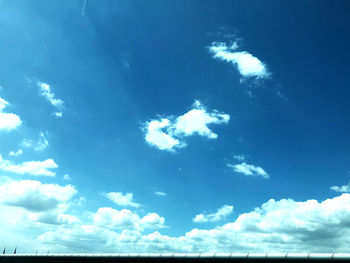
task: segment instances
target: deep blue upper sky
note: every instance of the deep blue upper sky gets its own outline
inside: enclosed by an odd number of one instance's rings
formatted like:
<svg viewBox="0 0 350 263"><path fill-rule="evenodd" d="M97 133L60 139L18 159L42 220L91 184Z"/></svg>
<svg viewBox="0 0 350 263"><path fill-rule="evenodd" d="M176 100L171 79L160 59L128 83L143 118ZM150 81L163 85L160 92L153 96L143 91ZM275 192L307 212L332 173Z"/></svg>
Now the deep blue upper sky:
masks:
<svg viewBox="0 0 350 263"><path fill-rule="evenodd" d="M301 250L329 252L333 249L344 250L345 236L331 236L334 240L315 245L313 237L325 237L323 225L309 228L308 218L297 217L293 222L302 221L303 237L285 236L293 245L277 246L277 238L271 246L265 239L257 239L245 246L231 245L209 245L202 241L190 248L173 246L162 239L167 248L159 248L144 236L156 231L175 239L196 228L212 230L238 219L243 213L249 213L269 200L288 199L290 203L301 205L312 199L318 200L320 207L307 210L316 221L322 221L326 212L338 220L336 233L348 233L348 224L339 219L339 214L350 213L349 195L345 194L337 201L342 210L329 211L320 203L350 191L349 179L350 147L350 110L348 103L350 96L350 33L350 3L346 1L296 1L260 0L212 1L195 0L187 1L95 0L20 1L0 1L0 97L9 103L1 112L16 114L22 121L14 128L0 128L0 166L3 183L0 187L1 214L21 214L19 223L31 236L22 244L23 250L31 252L31 241L44 250L53 243L61 245L56 251L86 251L81 241L74 243L81 235L96 243L96 251L114 251L115 245L121 251L140 251L137 247L121 246L107 239L127 229L148 244L145 251L259 251L252 244L267 250ZM153 212L164 219L151 227L129 227L135 220L116 216L123 208L141 217ZM65 187L69 184L78 191L65 201L59 196L47 196L46 186ZM49 159L59 167L48 168L55 176L23 168L25 162L41 162ZM269 229L260 221L247 222L243 237L260 226L275 239L273 234L294 232L289 229ZM248 54L264 66L265 73L244 74L243 58L248 59ZM84 224L99 232L105 227L113 233L97 239L81 230ZM37 184L38 190L26 192L28 185L15 194L8 189L18 188L23 180L30 180L29 185ZM178 145L160 147L162 136L180 141ZM10 241L0 238L0 244L16 245L22 237L14 234ZM211 120L189 132L191 124L203 121L194 111ZM76 234L69 236L70 244L56 233L70 230ZM163 119L170 122L161 129L150 131L152 124L159 125ZM73 216L79 223L65 222L61 214ZM133 193L132 200L140 205L124 204L119 199L132 201L126 193ZM63 102L52 101L42 89L48 86L50 95ZM31 209L33 202L44 205L35 211ZM203 131L205 124L217 138ZM224 53L215 53L213 48L221 46ZM119 193L118 201L114 199L108 193ZM189 117L180 128L181 116ZM114 209L103 215L100 208ZM205 218L201 221L194 219L199 213ZM23 151L17 157L9 152ZM277 209L288 209L278 202ZM5 123L5 116L0 116L0 122ZM34 229L26 227L35 223ZM7 224L7 217L0 222Z"/></svg>

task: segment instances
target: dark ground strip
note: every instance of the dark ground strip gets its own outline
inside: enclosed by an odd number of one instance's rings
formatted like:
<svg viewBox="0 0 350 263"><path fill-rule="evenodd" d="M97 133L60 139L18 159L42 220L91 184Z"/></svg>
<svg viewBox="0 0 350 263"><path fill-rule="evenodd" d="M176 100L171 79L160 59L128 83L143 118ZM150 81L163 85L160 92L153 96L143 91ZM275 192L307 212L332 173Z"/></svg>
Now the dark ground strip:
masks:
<svg viewBox="0 0 350 263"><path fill-rule="evenodd" d="M257 262L270 262L274 263L285 262L295 263L308 262L318 263L333 262L348 262L350 263L350 259L307 259L273 258L275 259L267 258L192 258L178 257L174 258L168 257L159 258L153 257L124 257L80 256L46 256L0 256L0 263L6 262L7 263L45 263L43 262L52 263L59 263L63 262L70 263L97 262L101 263L114 262L125 263L129 262L158 263L167 262L171 263L190 262L204 263L213 262L223 263L230 262L250 263Z"/></svg>

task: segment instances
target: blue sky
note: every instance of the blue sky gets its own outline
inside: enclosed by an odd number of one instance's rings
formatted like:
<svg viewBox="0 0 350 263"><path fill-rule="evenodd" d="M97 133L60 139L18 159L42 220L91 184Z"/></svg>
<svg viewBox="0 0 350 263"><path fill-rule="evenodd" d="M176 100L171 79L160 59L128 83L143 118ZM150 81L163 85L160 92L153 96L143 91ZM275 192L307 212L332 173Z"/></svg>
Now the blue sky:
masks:
<svg viewBox="0 0 350 263"><path fill-rule="evenodd" d="M17 246L21 252L215 252L334 252L349 251L350 223L350 176L349 74L350 66L349 3L345 1L223 1L113 1L73 0L29 1L0 1L0 22L2 29L0 40L0 213L0 244L11 249Z"/></svg>

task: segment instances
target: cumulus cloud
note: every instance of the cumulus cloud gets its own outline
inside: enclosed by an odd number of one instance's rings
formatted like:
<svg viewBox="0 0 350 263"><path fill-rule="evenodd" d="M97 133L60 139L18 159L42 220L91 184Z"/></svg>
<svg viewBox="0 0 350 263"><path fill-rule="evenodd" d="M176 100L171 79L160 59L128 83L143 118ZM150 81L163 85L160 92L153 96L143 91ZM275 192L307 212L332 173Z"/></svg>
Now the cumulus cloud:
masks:
<svg viewBox="0 0 350 263"><path fill-rule="evenodd" d="M14 156L15 157L19 156L23 154L23 150L21 149L20 149L16 151L11 151L9 152L9 156Z"/></svg>
<svg viewBox="0 0 350 263"><path fill-rule="evenodd" d="M228 167L232 168L235 172L245 174L243 175L252 176L261 176L266 179L270 178L269 177L269 176L262 168L258 166L250 165L244 162L240 163L242 164L234 164L236 165L231 164L227 164Z"/></svg>
<svg viewBox="0 0 350 263"><path fill-rule="evenodd" d="M154 192L155 195L162 196L166 196L168 195L164 192L160 191L158 191Z"/></svg>
<svg viewBox="0 0 350 263"><path fill-rule="evenodd" d="M13 113L7 113L2 111L10 104L7 101L0 97L0 131L2 130L9 131L15 129L22 124L22 122L19 116Z"/></svg>
<svg viewBox="0 0 350 263"><path fill-rule="evenodd" d="M0 154L0 170L7 171L19 174L41 175L48 176L55 176L55 172L51 171L51 169L55 169L59 167L58 166L53 159L47 159L43 161L29 161L16 164L11 161L7 160L4 160Z"/></svg>
<svg viewBox="0 0 350 263"><path fill-rule="evenodd" d="M175 118L171 117L166 118L162 118L159 120L152 120L146 123L144 130L145 130L145 139L147 143L159 149L174 152L175 148L181 148L186 146L184 138L195 134L212 139L216 139L218 135L209 129L208 125L217 124L227 124L230 118L228 114L221 113L215 110L209 113L204 106L197 99L192 106L192 109L186 113Z"/></svg>
<svg viewBox="0 0 350 263"><path fill-rule="evenodd" d="M194 219L193 217L193 222L200 223L211 222L215 222L220 221L224 219L229 215L233 213L233 206L225 205L224 206L218 209L216 213L206 214L201 213L201 214L196 215Z"/></svg>
<svg viewBox="0 0 350 263"><path fill-rule="evenodd" d="M199 101L195 101L191 110L183 115L177 117L173 125L174 132L173 130L174 135L181 136L190 136L196 134L212 139L215 139L219 136L213 132L209 129L207 125L212 124L225 124L229 122L230 116L227 114L220 113L216 111L210 113L206 112L206 110Z"/></svg>
<svg viewBox="0 0 350 263"><path fill-rule="evenodd" d="M44 184L38 181L30 180L22 180L20 181L11 181L0 185L0 203L10 206L14 206L21 207L27 210L32 211L40 212L45 211L56 209L60 204L68 202L77 192L74 186L70 185L64 186L60 186L56 184Z"/></svg>
<svg viewBox="0 0 350 263"><path fill-rule="evenodd" d="M209 48L209 52L212 54L213 58L227 62L233 64L238 70L241 75L245 78L254 77L259 79L266 78L270 75L267 70L266 65L257 58L251 54L246 51L236 51L238 47L237 43L235 43L229 47L226 43L220 42L213 42Z"/></svg>
<svg viewBox="0 0 350 263"><path fill-rule="evenodd" d="M115 203L120 206L126 206L137 207L141 206L140 204L133 201L133 195L132 193L128 193L124 194L121 192L112 192L104 194L105 196Z"/></svg>
<svg viewBox="0 0 350 263"><path fill-rule="evenodd" d="M137 230L142 231L145 229L159 228L163 228L165 220L164 218L155 213L150 213L141 218L140 219L139 215L127 209L118 210L108 207L104 207L98 209L93 218L93 223L98 226L113 229L122 229Z"/></svg>
<svg viewBox="0 0 350 263"><path fill-rule="evenodd" d="M36 151L42 151L46 149L49 145L49 143L47 137L47 132L40 132L39 137L37 141L34 141L30 139L24 139L22 142L22 146L29 148L33 148Z"/></svg>
<svg viewBox="0 0 350 263"><path fill-rule="evenodd" d="M22 180L18 181L8 180L1 184L0 185L0 213L3 215L0 221L3 228L8 228L13 224L16 230L24 231L27 236L31 231L20 230L26 226L33 229L47 230L48 225L58 225L77 224L82 222L78 217L66 213L73 203L72 198L77 192L74 186L70 185L62 186L55 184L45 184L38 181L28 180ZM10 222L6 222L5 220L8 214Z"/></svg>
<svg viewBox="0 0 350 263"><path fill-rule="evenodd" d="M265 203L260 207L255 209L251 212L242 214L233 222L211 230L193 230L186 234L192 241L199 240L203 245L207 242L216 242L217 247L223 245L228 247L236 245L244 246L246 251L286 251L311 252L328 251L344 249L346 241L349 241L349 228L350 218L348 218L350 211L350 195L344 195L320 202L313 200L308 200L304 202L297 202L291 199L283 199L279 201L272 199Z"/></svg>
<svg viewBox="0 0 350 263"><path fill-rule="evenodd" d="M45 99L49 101L51 105L55 107L59 111L55 113L55 116L60 117L62 117L62 113L63 114L61 110L63 109L64 105L64 104L63 100L59 99L57 99L54 93L53 93L49 84L41 82L37 82L38 87L39 86L41 94Z"/></svg>
<svg viewBox="0 0 350 263"><path fill-rule="evenodd" d="M350 193L350 181L347 185L337 186L331 186L330 189L337 192L342 193Z"/></svg>
<svg viewBox="0 0 350 263"><path fill-rule="evenodd" d="M232 222L210 229L193 229L183 235L174 237L155 232L145 235L140 231L134 222L140 222L139 217L131 212L114 211L110 209L99 210L96 214L102 215L102 211L108 214L102 216L109 219L89 224L80 224L68 226L63 226L57 229L43 233L38 239L43 245L51 245L50 250L77 252L110 252L114 251L123 252L146 252L150 253L155 252L159 253L166 252L172 253L177 252L195 252L199 253L208 252L217 253L224 252L228 253L235 252L325 252L350 252L349 244L350 240L350 193L339 196L319 202L315 200L297 201L290 199L277 200L272 199L249 212L239 215L237 219ZM120 222L126 222L126 228L120 232L115 231L111 226L122 229ZM124 215L128 220L121 219L117 221L113 218Z"/></svg>
<svg viewBox="0 0 350 263"><path fill-rule="evenodd" d="M146 123L147 128L146 131L145 139L147 143L159 149L160 150L166 150L173 151L175 147L179 148L184 147L184 144L179 141L179 140L168 134L168 133L171 129L172 126L170 120L165 118L160 119L162 120L152 120Z"/></svg>

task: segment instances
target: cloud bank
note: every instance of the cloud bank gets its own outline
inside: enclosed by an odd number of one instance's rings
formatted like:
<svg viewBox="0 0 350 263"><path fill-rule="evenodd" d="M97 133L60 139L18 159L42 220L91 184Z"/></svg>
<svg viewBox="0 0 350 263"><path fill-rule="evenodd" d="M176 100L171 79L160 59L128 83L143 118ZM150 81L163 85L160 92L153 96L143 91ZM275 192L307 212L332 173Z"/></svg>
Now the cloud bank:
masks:
<svg viewBox="0 0 350 263"><path fill-rule="evenodd" d="M96 212L92 223L69 225L62 226L55 230L46 232L40 235L37 240L49 247L50 251L71 252L109 252L116 251L120 252L139 253L145 252L154 253L194 252L199 253L208 252L217 253L224 252L228 253L235 252L338 252L350 252L349 244L350 240L350 193L339 196L319 202L315 200L309 200L300 202L289 199L282 199L278 201L272 199L251 211L240 215L232 222L210 229L193 229L181 236L175 237L162 234L157 231L147 234L142 234L145 222L149 222L155 227L161 227L163 222L158 215L150 215L147 219L127 210L114 210L110 208L101 208Z"/></svg>

